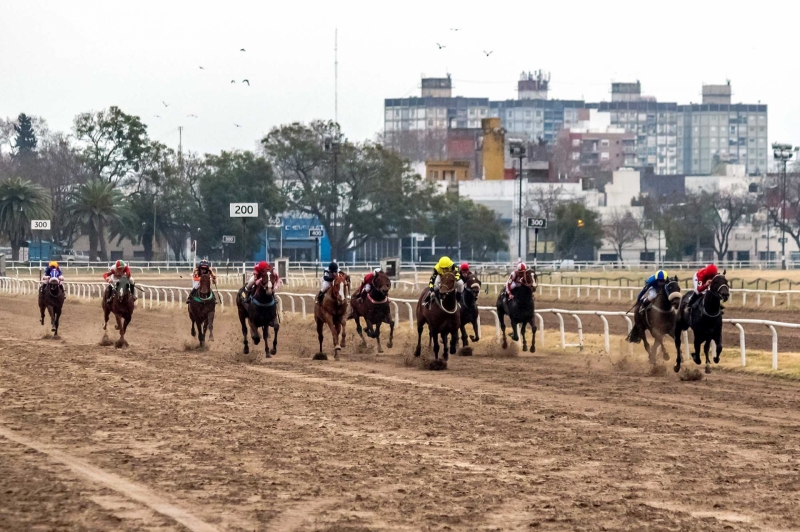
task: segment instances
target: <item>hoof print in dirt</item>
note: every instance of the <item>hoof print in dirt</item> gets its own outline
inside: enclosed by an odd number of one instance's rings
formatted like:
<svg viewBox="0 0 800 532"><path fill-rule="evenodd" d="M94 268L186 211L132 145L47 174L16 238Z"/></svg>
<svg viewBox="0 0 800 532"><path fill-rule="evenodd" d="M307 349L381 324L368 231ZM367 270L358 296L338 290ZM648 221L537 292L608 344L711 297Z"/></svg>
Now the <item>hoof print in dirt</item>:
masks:
<svg viewBox="0 0 800 532"><path fill-rule="evenodd" d="M432 371L439 371L447 369L447 362L442 359L435 359L428 362L427 368Z"/></svg>
<svg viewBox="0 0 800 532"><path fill-rule="evenodd" d="M680 372L679 377L681 381L698 381L703 379L703 373L698 369L694 368L688 369L685 368Z"/></svg>
<svg viewBox="0 0 800 532"><path fill-rule="evenodd" d="M458 351L458 355L466 357L473 356L473 348L471 347L463 347Z"/></svg>
<svg viewBox="0 0 800 532"><path fill-rule="evenodd" d="M107 335L104 335L98 345L106 347L106 346L110 346L114 344Z"/></svg>
<svg viewBox="0 0 800 532"><path fill-rule="evenodd" d="M312 360L328 360L328 358L326 354L319 352L312 357Z"/></svg>

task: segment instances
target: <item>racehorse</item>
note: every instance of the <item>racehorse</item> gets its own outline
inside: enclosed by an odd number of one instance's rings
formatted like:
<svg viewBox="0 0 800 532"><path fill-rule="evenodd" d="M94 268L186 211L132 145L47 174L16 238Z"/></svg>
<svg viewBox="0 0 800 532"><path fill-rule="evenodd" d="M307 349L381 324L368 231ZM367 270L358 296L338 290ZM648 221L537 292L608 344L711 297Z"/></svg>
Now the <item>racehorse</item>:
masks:
<svg viewBox="0 0 800 532"><path fill-rule="evenodd" d="M727 301L730 295L730 290L724 269L722 274L717 274L703 294L691 308L687 309L686 305L691 292L687 293L681 301L675 326L674 336L677 353L677 362L674 368L675 373L679 371L682 359L681 352L681 333L691 327L694 338L694 351L691 355L694 362L699 365L701 362L699 353L701 344L704 343L704 351L706 364L705 372L710 373L709 349L711 340L715 341L716 349L714 362L719 363L720 355L723 348L721 339L723 307L722 303Z"/></svg>
<svg viewBox="0 0 800 532"><path fill-rule="evenodd" d="M634 324L627 338L629 342L636 343L642 341L649 356L650 363L655 364L656 353L660 347L664 360L668 360L669 356L665 350L663 342L664 336L672 336L675 330L676 312L681 298L681 292L677 276L668 279L662 288L644 311L637 311L634 317ZM644 331L649 331L654 341L652 350Z"/></svg>
<svg viewBox="0 0 800 532"><path fill-rule="evenodd" d="M350 291L350 277L342 272L338 272L331 284L330 288L326 291L321 304L316 304L314 313L320 349L316 357L322 359L327 359L323 351L323 328L326 324L331 332L334 344L334 359L338 360L341 349L346 347L346 327L348 302Z"/></svg>
<svg viewBox="0 0 800 532"><path fill-rule="evenodd" d="M378 353L383 353L380 337L380 328L382 323L387 323L390 328L389 339L387 347L391 349L393 344L394 321L392 317L388 294L392 285L386 272L380 271L374 275L370 291L361 300L351 299L351 312L347 319L353 319L356 324L356 331L366 345L360 322L361 317L365 319L367 336L376 340Z"/></svg>
<svg viewBox="0 0 800 532"><path fill-rule="evenodd" d="M277 276L273 271L264 270L258 278L253 295L248 299L245 287L240 288L237 294L237 308L243 336L244 354L249 354L248 334L247 323L249 323L252 340L256 346L260 343L259 329L263 330L265 345L265 357L269 358L277 353L277 343L280 326L275 295L275 289L277 281ZM271 350L268 347L269 327L274 328L274 336Z"/></svg>
<svg viewBox="0 0 800 532"><path fill-rule="evenodd" d="M65 300L65 295L57 278L51 278L48 283L42 285L38 297L38 301L41 317L40 322L44 326L45 308L48 311L51 322L51 332L54 332L54 337L58 337L58 330L63 304Z"/></svg>
<svg viewBox="0 0 800 532"><path fill-rule="evenodd" d="M131 321L134 309L135 303L133 291L134 287L128 277L124 276L117 280L113 288L110 300L104 296L102 302L102 306L104 313L104 323L103 330L106 330L109 317L112 312L115 316L116 322L115 329L119 331L120 337L114 346L118 348L128 345L125 336L127 327Z"/></svg>
<svg viewBox="0 0 800 532"><path fill-rule="evenodd" d="M479 342L480 336L478 325L479 312L478 305L478 298L481 287L481 283L477 275L471 272L469 275L462 279L465 284L465 290L462 291L460 303L460 328L462 344L465 349L469 344L466 329L467 323L472 325L474 335L468 338L473 342Z"/></svg>
<svg viewBox="0 0 800 532"><path fill-rule="evenodd" d="M205 342L206 333L208 330L210 342L214 340L213 333L213 325L215 314L216 296L211 289L211 276L208 272L200 275L199 286L196 294L191 300L188 305L188 310L189 316L192 322L191 334L193 338L197 334L199 341L200 346L203 347ZM197 333L195 331L195 325L197 328Z"/></svg>
<svg viewBox="0 0 800 532"><path fill-rule="evenodd" d="M434 345L434 359L438 361L439 348L439 336L441 338L444 349L443 356L444 362L448 360L450 354L455 354L459 330L461 325L455 275L451 272L446 272L441 275L438 295L433 295L427 307L424 302L428 294L428 289L423 291L419 298L416 310L417 320L418 342L414 356L419 357L421 353L421 338L424 325L428 325L429 333ZM450 337L448 354L448 336Z"/></svg>
<svg viewBox="0 0 800 532"><path fill-rule="evenodd" d="M530 353L535 353L535 337L537 329L534 323L535 311L534 293L538 283L538 279L535 273L530 270L526 270L521 277L517 277L517 285L512 291L513 299L509 300L503 293L499 294L496 304L496 310L500 321L503 338L502 348L507 348L507 342L505 330L505 315L509 316L511 323L511 337L512 341L518 341L517 325L521 324L523 351L527 351L527 343L525 335L527 326L530 325L532 332Z"/></svg>

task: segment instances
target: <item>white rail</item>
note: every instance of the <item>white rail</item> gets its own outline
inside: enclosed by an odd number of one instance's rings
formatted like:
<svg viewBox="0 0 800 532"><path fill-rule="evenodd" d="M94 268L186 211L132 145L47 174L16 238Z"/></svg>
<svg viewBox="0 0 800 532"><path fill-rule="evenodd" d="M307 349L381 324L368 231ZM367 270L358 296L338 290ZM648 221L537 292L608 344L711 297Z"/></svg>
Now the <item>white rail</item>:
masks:
<svg viewBox="0 0 800 532"><path fill-rule="evenodd" d="M617 317L625 319L628 333L632 327L631 314L619 311L544 309L540 309L535 312L538 328L540 345L544 345L545 339L544 314L551 314L557 316L561 350L570 347L577 347L582 350L584 342L581 316L598 316L603 323L604 351L610 354L610 337L608 317ZM142 290L137 305L144 309L182 307L190 292L190 288L157 286L136 283ZM800 329L800 324L767 320L727 318L722 321L735 326L738 330L742 366L746 366L746 337L743 325L759 325L768 327L772 334L772 370L778 370L778 335L777 328ZM64 282L65 288L68 296L88 300L101 298L107 284L100 282ZM0 293L15 295L37 295L40 283L36 280L0 277ZM285 312L283 299L288 298L290 306L290 312L297 313L296 297L300 304L300 312L304 320L308 314L307 299L313 308L315 294L281 292L277 297L280 313ZM410 331L414 332L416 328L414 310L417 300L392 298L391 302L395 323L401 323L400 306L404 305ZM567 344L564 315L570 316L576 321L578 344ZM217 289L222 312L225 311L226 295L228 305L233 307L235 295L239 290L227 289ZM501 337L500 321L495 307L480 306L479 310L490 313L494 318L497 338ZM688 337L684 338L684 344L688 350ZM478 322L480 328L480 316Z"/></svg>

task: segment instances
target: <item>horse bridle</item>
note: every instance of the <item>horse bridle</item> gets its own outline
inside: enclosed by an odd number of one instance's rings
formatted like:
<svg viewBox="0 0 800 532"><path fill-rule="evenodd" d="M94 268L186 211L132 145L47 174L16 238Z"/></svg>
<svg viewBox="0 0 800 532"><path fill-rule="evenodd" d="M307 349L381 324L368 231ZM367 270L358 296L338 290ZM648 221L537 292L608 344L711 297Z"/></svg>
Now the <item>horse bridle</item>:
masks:
<svg viewBox="0 0 800 532"><path fill-rule="evenodd" d="M724 279L724 283L719 285L715 291L710 285L708 291L714 294L717 298L721 299L729 297L729 293L727 296L724 296L718 292L724 287L730 292L730 288L727 283L727 279L721 274L716 274L712 280L710 284L713 284L713 282L716 278L721 277Z"/></svg>

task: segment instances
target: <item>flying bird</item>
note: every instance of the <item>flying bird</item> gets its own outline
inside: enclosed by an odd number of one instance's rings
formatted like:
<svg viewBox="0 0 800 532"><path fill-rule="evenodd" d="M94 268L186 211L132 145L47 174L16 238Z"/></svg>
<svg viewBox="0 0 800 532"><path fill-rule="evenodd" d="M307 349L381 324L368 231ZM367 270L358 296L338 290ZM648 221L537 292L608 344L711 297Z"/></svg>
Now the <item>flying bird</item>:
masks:
<svg viewBox="0 0 800 532"><path fill-rule="evenodd" d="M160 120L161 116L159 115L154 115L155 118L159 118Z"/></svg>
<svg viewBox="0 0 800 532"><path fill-rule="evenodd" d="M436 44L440 50L446 47L445 45L442 45L438 43L436 43Z"/></svg>
<svg viewBox="0 0 800 532"><path fill-rule="evenodd" d="M165 103L167 102L162 101L162 103L164 106L165 107L169 107L169 104Z"/></svg>
<svg viewBox="0 0 800 532"><path fill-rule="evenodd" d="M488 52L484 50L483 49L483 53L488 57L494 52L492 51L488 51Z"/></svg>
<svg viewBox="0 0 800 532"><path fill-rule="evenodd" d="M197 118L198 118L198 116L194 114L190 114L186 116L190 117Z"/></svg>
<svg viewBox="0 0 800 532"><path fill-rule="evenodd" d="M456 32L460 30L460 28L450 28L450 30Z"/></svg>
<svg viewBox="0 0 800 532"><path fill-rule="evenodd" d="M238 124L234 123L234 126L238 128L241 128L242 126Z"/></svg>
<svg viewBox="0 0 800 532"><path fill-rule="evenodd" d="M241 52L245 52L246 50L243 48L240 49Z"/></svg>
<svg viewBox="0 0 800 532"><path fill-rule="evenodd" d="M199 69L204 70L204 67L203 66L199 66Z"/></svg>
<svg viewBox="0 0 800 532"><path fill-rule="evenodd" d="M249 87L250 85L250 83L248 79L244 79L243 81L242 79L242 83L247 83Z"/></svg>
<svg viewBox="0 0 800 532"><path fill-rule="evenodd" d="M235 80L231 80L231 84L235 84L236 83Z"/></svg>

